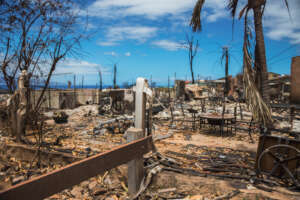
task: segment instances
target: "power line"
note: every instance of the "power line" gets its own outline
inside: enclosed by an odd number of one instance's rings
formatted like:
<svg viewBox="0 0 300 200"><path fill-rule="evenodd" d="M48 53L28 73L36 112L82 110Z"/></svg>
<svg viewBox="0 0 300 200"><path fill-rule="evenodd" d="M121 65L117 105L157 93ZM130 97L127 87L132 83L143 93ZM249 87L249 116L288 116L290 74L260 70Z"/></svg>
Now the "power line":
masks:
<svg viewBox="0 0 300 200"><path fill-rule="evenodd" d="M236 55L231 54L232 58L233 57L237 64L242 66L243 64L239 61L238 60L235 56Z"/></svg>
<svg viewBox="0 0 300 200"><path fill-rule="evenodd" d="M268 65L276 64L281 62L289 58L291 58L291 56L289 56L287 57L282 58L279 60L277 60L269 63Z"/></svg>
<svg viewBox="0 0 300 200"><path fill-rule="evenodd" d="M268 61L272 61L275 57L275 60L279 58L277 57L280 56L285 52L295 47L296 46L298 45L296 44L292 44L294 45L291 45L288 47L284 49L275 55L268 59L270 60Z"/></svg>

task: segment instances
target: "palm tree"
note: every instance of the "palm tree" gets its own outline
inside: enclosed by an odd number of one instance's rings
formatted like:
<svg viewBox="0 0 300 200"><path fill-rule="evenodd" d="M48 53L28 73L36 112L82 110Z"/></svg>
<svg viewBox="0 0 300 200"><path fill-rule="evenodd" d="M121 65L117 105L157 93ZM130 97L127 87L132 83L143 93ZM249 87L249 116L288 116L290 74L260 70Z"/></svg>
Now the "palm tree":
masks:
<svg viewBox="0 0 300 200"><path fill-rule="evenodd" d="M263 31L262 18L267 0L248 0L247 4L242 9L239 14L239 20L244 14L245 22L245 32L243 52L244 52L244 73L256 73L247 79L245 76L244 81L248 87L244 89L252 92L248 92L249 98L252 103L256 104L256 106L252 105L255 112L258 118L263 121L265 125L271 122L270 110L266 103L269 104L268 86L267 82L268 78L265 48L264 38ZM252 62L246 59L251 59L248 49L250 44L248 38L249 37L248 30L248 12L252 9L254 14L255 38L255 53L254 70L252 70ZM201 21L201 11L205 0L198 0L194 8L192 18L190 24L194 32L202 30ZM234 21L236 13L238 4L241 0L228 0L228 8L231 12L232 17ZM286 6L289 12L289 9L287 0L284 0ZM255 86L253 83L250 82L255 82ZM248 67L245 71L245 69L248 65Z"/></svg>

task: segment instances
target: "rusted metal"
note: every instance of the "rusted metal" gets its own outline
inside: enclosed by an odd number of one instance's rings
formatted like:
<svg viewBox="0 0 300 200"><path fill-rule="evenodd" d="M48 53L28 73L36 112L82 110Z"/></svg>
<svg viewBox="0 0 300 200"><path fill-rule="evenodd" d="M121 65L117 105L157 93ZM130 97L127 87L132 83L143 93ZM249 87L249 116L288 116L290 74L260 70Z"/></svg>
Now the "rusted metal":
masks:
<svg viewBox="0 0 300 200"><path fill-rule="evenodd" d="M282 179L290 179L295 186L300 188L299 177L295 177L296 172L300 167L300 140L277 136L265 135L260 137L257 151L256 164L256 169L258 174L265 174L269 176L273 176Z"/></svg>
<svg viewBox="0 0 300 200"><path fill-rule="evenodd" d="M0 192L0 199L7 200L14 200L23 199L38 200L43 199L59 192L63 190L68 188L108 170L116 167L122 164L126 163L147 153L153 149L152 136L149 136L130 143L122 145L111 150L103 153L98 154L94 156L81 160L49 173L18 184L6 190Z"/></svg>
<svg viewBox="0 0 300 200"><path fill-rule="evenodd" d="M235 116L234 116L230 114L223 114L225 115L219 114L210 114L206 113L208 114L202 114L199 116L200 128L202 128L202 125L205 124L209 124L210 126L216 128L214 127L219 126L220 130L220 134L223 134L224 132L224 126L227 127L227 134L230 126L230 128L232 132L232 128L233 124L235 127L235 120L236 120Z"/></svg>
<svg viewBox="0 0 300 200"><path fill-rule="evenodd" d="M217 120L230 120L234 118L234 116L230 114L224 114L222 117L222 114L201 114L200 117L208 119Z"/></svg>
<svg viewBox="0 0 300 200"><path fill-rule="evenodd" d="M280 144L278 145L274 145L268 148L262 152L258 160L258 170L260 173L263 169L263 172L268 176L274 176L281 179L290 179L290 181L286 183L291 183L295 185L295 186L299 188L300 186L297 175L297 171L299 167L300 154L300 150L290 145ZM271 163L274 165L270 167L272 168L266 169L266 165L264 165L266 162Z"/></svg>

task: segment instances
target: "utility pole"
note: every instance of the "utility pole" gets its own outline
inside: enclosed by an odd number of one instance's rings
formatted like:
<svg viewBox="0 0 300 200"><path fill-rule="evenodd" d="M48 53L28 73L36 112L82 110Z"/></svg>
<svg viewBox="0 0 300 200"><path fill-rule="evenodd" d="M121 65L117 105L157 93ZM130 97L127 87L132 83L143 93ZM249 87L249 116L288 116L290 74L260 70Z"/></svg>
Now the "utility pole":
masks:
<svg viewBox="0 0 300 200"><path fill-rule="evenodd" d="M170 105L171 96L170 93L170 78L168 75L168 99Z"/></svg>
<svg viewBox="0 0 300 200"><path fill-rule="evenodd" d="M175 97L176 99L176 71L174 74L174 84L173 89Z"/></svg>
<svg viewBox="0 0 300 200"><path fill-rule="evenodd" d="M174 84L176 81L176 71L174 74Z"/></svg>
<svg viewBox="0 0 300 200"><path fill-rule="evenodd" d="M229 65L228 67L229 63L228 64L229 60L229 57L228 48L229 47L225 46L223 48L223 57L224 55L226 60L225 67L225 83L224 94L225 98L227 98L229 90L229 86L228 73Z"/></svg>
<svg viewBox="0 0 300 200"><path fill-rule="evenodd" d="M228 61L229 63L229 58L228 47L226 46L221 47L223 48L223 52L222 59L223 60L225 56L226 61L225 66L225 79L224 94L223 107L222 116L224 116L225 110L226 105L225 104L228 96L229 88L228 71L229 66L227 65L229 65ZM223 127L223 124L222 125Z"/></svg>
<svg viewBox="0 0 300 200"><path fill-rule="evenodd" d="M76 84L76 75L74 73L73 84L73 88L75 92Z"/></svg>
<svg viewBox="0 0 300 200"><path fill-rule="evenodd" d="M84 74L82 77L82 82L81 87L83 90L84 80Z"/></svg>
<svg viewBox="0 0 300 200"><path fill-rule="evenodd" d="M102 89L103 85L102 87L102 80L103 82L102 77L102 73L101 69L98 70L99 78L100 84L99 82L100 91L102 91L103 87Z"/></svg>
<svg viewBox="0 0 300 200"><path fill-rule="evenodd" d="M118 65L114 64L114 73L113 84L113 88L116 89L117 87L116 80L117 66Z"/></svg>
<svg viewBox="0 0 300 200"><path fill-rule="evenodd" d="M74 74L74 79L73 80L74 84L73 82L74 97L73 96L74 99L73 100L76 104L76 74Z"/></svg>
<svg viewBox="0 0 300 200"><path fill-rule="evenodd" d="M168 103L171 114L171 121L172 119L171 124L173 124L173 119L174 121L173 114L173 110L171 100L170 84L170 78L168 75Z"/></svg>

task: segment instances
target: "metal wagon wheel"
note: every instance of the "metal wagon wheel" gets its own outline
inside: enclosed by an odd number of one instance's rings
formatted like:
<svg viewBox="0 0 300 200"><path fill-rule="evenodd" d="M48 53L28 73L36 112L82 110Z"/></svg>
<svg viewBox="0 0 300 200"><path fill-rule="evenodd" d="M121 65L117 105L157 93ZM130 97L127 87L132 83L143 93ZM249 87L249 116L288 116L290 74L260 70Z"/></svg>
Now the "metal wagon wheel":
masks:
<svg viewBox="0 0 300 200"><path fill-rule="evenodd" d="M268 148L263 151L260 155L258 161L258 173L264 174L268 176L271 176L276 177L286 182L286 184L292 183L292 184L298 188L300 188L300 178L298 173L300 173L296 171L300 169L300 167L298 164L300 160L300 151L296 148L290 145L278 144L280 145L275 145ZM262 170L262 160L266 159L267 155L270 158L273 163L272 169L270 171L264 170ZM296 162L296 167L295 168L293 172L289 167L288 167L291 162Z"/></svg>

